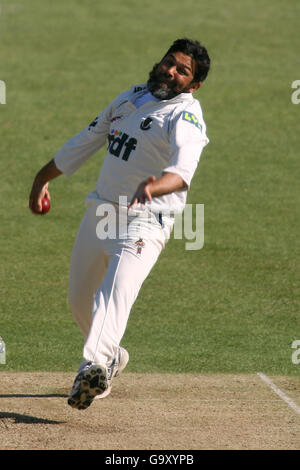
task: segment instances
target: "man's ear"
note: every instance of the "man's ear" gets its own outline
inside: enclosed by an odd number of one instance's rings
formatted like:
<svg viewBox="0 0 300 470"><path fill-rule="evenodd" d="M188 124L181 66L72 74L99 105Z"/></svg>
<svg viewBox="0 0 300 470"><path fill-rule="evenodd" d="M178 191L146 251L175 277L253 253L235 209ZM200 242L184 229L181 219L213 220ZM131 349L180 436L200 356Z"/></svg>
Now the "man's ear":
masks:
<svg viewBox="0 0 300 470"><path fill-rule="evenodd" d="M202 82L200 81L198 82L192 82L190 89L191 94L192 93L199 89L202 84Z"/></svg>

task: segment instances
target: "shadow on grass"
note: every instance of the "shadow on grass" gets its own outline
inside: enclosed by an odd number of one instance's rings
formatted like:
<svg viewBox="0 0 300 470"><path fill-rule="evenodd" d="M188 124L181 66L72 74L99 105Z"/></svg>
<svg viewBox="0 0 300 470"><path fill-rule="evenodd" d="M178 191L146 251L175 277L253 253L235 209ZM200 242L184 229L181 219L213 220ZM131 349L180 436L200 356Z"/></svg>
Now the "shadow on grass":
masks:
<svg viewBox="0 0 300 470"><path fill-rule="evenodd" d="M58 421L41 418L38 418L33 416L16 413L8 412L1 412L0 410L0 420L3 419L14 419L14 423L19 424L17 423L34 424L61 424L64 422L62 421Z"/></svg>

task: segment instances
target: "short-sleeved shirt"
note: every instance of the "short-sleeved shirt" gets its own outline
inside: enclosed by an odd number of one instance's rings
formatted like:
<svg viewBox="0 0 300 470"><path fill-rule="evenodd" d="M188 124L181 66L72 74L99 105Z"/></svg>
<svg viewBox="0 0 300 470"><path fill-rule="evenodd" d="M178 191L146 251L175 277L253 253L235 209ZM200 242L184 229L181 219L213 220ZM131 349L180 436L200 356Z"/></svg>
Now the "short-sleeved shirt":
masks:
<svg viewBox="0 0 300 470"><path fill-rule="evenodd" d="M183 93L170 100L158 100L149 94L146 85L137 85L120 95L81 132L69 140L53 158L59 170L69 177L93 154L106 143L107 149L106 157L103 162L96 186L96 193L100 199L119 203L121 196L130 202L139 184L150 176L160 177L164 172L179 174L187 185L185 189L161 196L155 197L147 204L153 212L170 211L176 213L182 212L186 202L187 192L196 169L203 149L209 142L200 104L191 93Z"/></svg>

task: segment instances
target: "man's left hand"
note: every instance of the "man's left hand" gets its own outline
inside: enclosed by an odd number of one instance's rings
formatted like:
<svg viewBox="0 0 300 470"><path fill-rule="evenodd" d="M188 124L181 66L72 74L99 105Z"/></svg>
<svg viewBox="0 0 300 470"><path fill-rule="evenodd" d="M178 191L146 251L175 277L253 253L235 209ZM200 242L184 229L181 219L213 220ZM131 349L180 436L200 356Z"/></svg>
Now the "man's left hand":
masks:
<svg viewBox="0 0 300 470"><path fill-rule="evenodd" d="M133 211L139 202L141 204L143 208L147 200L151 202L152 201L152 197L150 189L150 184L155 181L155 177L154 176L150 176L147 180L143 181L138 187L129 205L128 209L133 209Z"/></svg>

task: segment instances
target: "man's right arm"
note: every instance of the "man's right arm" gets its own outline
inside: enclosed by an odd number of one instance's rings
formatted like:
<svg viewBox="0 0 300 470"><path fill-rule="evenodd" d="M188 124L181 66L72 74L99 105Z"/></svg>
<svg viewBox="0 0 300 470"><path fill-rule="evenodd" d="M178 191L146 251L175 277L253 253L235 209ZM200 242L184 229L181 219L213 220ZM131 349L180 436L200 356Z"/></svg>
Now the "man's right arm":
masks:
<svg viewBox="0 0 300 470"><path fill-rule="evenodd" d="M48 188L49 181L50 181L62 174L62 172L57 168L55 164L54 159L52 159L39 171L35 177L32 187L29 199L29 207L34 214L42 214L42 201L43 197L47 197L50 201L50 194Z"/></svg>
<svg viewBox="0 0 300 470"><path fill-rule="evenodd" d="M82 131L73 137L69 139L50 161L37 173L33 183L29 199L29 207L34 214L42 214L42 200L45 196L50 200L50 194L48 188L49 181L63 174L68 177L72 175L80 166L104 144L106 140L110 107L98 116L91 124Z"/></svg>
<svg viewBox="0 0 300 470"><path fill-rule="evenodd" d="M38 172L34 180L29 200L29 207L34 214L42 214L42 198L46 196L50 199L50 195L48 189L48 182L63 173L68 177L72 175L82 164L102 146L105 144L109 126L110 107L107 107L105 111L98 116L91 124L78 134L68 140L49 162Z"/></svg>
<svg viewBox="0 0 300 470"><path fill-rule="evenodd" d="M67 141L50 162L49 162L39 171L34 180L29 200L29 207L34 214L42 214L42 198L46 196L50 199L50 195L48 189L48 182L63 173L66 177L70 177L83 163L101 147L106 143L108 133L110 128L111 118L114 108L127 98L130 90L120 94L88 127Z"/></svg>

